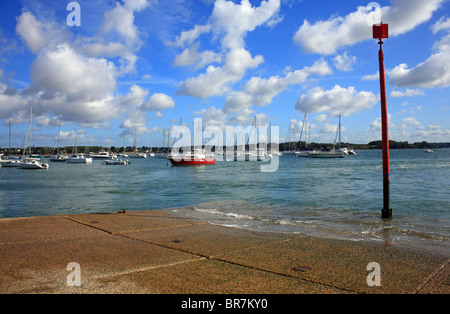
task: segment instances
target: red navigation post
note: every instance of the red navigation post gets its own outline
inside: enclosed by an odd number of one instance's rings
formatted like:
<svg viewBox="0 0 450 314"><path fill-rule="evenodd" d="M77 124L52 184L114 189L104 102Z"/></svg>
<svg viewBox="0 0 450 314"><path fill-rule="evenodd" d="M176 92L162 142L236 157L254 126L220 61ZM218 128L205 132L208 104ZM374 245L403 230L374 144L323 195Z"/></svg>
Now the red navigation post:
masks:
<svg viewBox="0 0 450 314"><path fill-rule="evenodd" d="M379 52L379 70L380 84L381 106L382 137L382 148L383 170L383 203L382 218L387 219L392 218L392 210L390 207L390 176L389 153L388 119L387 112L386 82L385 77L384 54L382 47L383 43L383 39L389 37L388 30L388 24L381 24L377 25L373 25L373 38L379 40L380 49Z"/></svg>

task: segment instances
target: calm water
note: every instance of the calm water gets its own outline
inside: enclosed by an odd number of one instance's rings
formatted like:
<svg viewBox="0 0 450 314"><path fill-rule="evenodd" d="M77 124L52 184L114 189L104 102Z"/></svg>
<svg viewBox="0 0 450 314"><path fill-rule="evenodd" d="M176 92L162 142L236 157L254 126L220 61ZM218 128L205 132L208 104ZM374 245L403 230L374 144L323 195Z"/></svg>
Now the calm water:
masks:
<svg viewBox="0 0 450 314"><path fill-rule="evenodd" d="M280 156L278 171L271 173L260 173L261 162L218 162L215 166L177 167L166 166L166 160L154 157L146 159L130 159L131 166L105 166L100 160L87 165L51 163L48 170L25 170L10 168L0 168L0 218L72 214L79 213L114 212L124 208L130 211L175 208L178 214L204 219L212 223L256 230L267 230L356 240L382 241L450 254L450 149L436 149L432 154L419 150L391 150L391 205L394 217L389 221L380 220L382 204L382 174L381 151L357 151L357 155L339 159L315 159Z"/></svg>

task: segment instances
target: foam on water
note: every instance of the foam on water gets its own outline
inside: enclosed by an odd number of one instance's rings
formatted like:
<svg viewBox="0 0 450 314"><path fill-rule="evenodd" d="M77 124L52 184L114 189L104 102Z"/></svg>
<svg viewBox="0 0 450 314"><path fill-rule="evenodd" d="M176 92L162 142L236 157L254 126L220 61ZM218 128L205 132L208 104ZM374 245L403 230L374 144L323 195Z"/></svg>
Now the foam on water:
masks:
<svg viewBox="0 0 450 314"><path fill-rule="evenodd" d="M426 218L410 217L401 214L390 220L382 220L379 215L367 212L360 212L319 208L285 207L276 205L246 202L237 200L227 201L210 202L189 207L177 211L177 213L191 218L201 219L215 225L259 231L289 233L356 241L372 241L394 245L399 245L446 254L450 254L450 225L448 220L442 220ZM421 225L415 222L420 219Z"/></svg>

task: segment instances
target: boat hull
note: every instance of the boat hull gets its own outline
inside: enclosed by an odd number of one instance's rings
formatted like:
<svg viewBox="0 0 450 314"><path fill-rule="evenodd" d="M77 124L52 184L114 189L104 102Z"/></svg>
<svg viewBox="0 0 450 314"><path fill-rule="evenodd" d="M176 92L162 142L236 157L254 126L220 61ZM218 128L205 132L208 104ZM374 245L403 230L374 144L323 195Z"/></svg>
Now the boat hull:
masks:
<svg viewBox="0 0 450 314"><path fill-rule="evenodd" d="M109 165L128 165L131 163L127 160L109 160L107 161L106 161L102 164Z"/></svg>
<svg viewBox="0 0 450 314"><path fill-rule="evenodd" d="M68 161L67 159L67 163L76 164L83 164L92 163L92 160L91 159L87 160L73 160L69 159Z"/></svg>
<svg viewBox="0 0 450 314"><path fill-rule="evenodd" d="M19 161L3 161L0 163L1 167L12 167L10 168L15 167L19 167L20 163Z"/></svg>
<svg viewBox="0 0 450 314"><path fill-rule="evenodd" d="M147 158L147 154L142 154L136 153L138 154L129 154L129 158L143 158L143 159Z"/></svg>
<svg viewBox="0 0 450 314"><path fill-rule="evenodd" d="M24 169L48 169L48 164L44 163L34 162L22 162L19 166L19 168Z"/></svg>
<svg viewBox="0 0 450 314"><path fill-rule="evenodd" d="M313 154L313 152L306 151L303 151L296 153L296 157L311 157L311 154Z"/></svg>
<svg viewBox="0 0 450 314"><path fill-rule="evenodd" d="M185 160L184 159L180 160L176 160L172 158L168 158L168 159L172 164L174 166L187 166L206 165L214 165L216 162L216 160L197 159Z"/></svg>
<svg viewBox="0 0 450 314"><path fill-rule="evenodd" d="M52 162L65 162L69 159L67 157L59 156L54 156L49 159Z"/></svg>
<svg viewBox="0 0 450 314"><path fill-rule="evenodd" d="M92 163L92 158L90 157L73 157L73 156L68 158L67 163L76 164L82 163L80 164Z"/></svg>
<svg viewBox="0 0 450 314"><path fill-rule="evenodd" d="M337 154L318 153L313 153L308 157L313 158L344 158L345 156L344 154L340 154L336 153Z"/></svg>

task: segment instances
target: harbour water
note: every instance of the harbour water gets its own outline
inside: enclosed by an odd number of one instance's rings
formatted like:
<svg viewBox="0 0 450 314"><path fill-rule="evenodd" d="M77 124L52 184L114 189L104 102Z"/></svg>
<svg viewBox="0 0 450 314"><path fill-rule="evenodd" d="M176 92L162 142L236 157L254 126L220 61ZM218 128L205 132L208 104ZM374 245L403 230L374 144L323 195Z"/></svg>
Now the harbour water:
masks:
<svg viewBox="0 0 450 314"><path fill-rule="evenodd" d="M124 209L128 211L172 208L178 214L205 220L211 223L260 231L273 231L344 239L357 241L366 240L383 242L450 254L450 149L437 149L432 153L426 153L422 150L391 150L391 205L393 212L393 220L381 220L382 196L382 166L380 150L367 150L357 151L357 155L333 159L298 158L290 155L280 156L278 170L274 172L261 172L261 162L218 162L213 166L171 167L165 159L153 157L145 159L130 159L131 165L108 166L99 161L87 164L50 163L49 170L24 170L13 168L0 168L0 218L60 215L84 213L115 212Z"/></svg>

